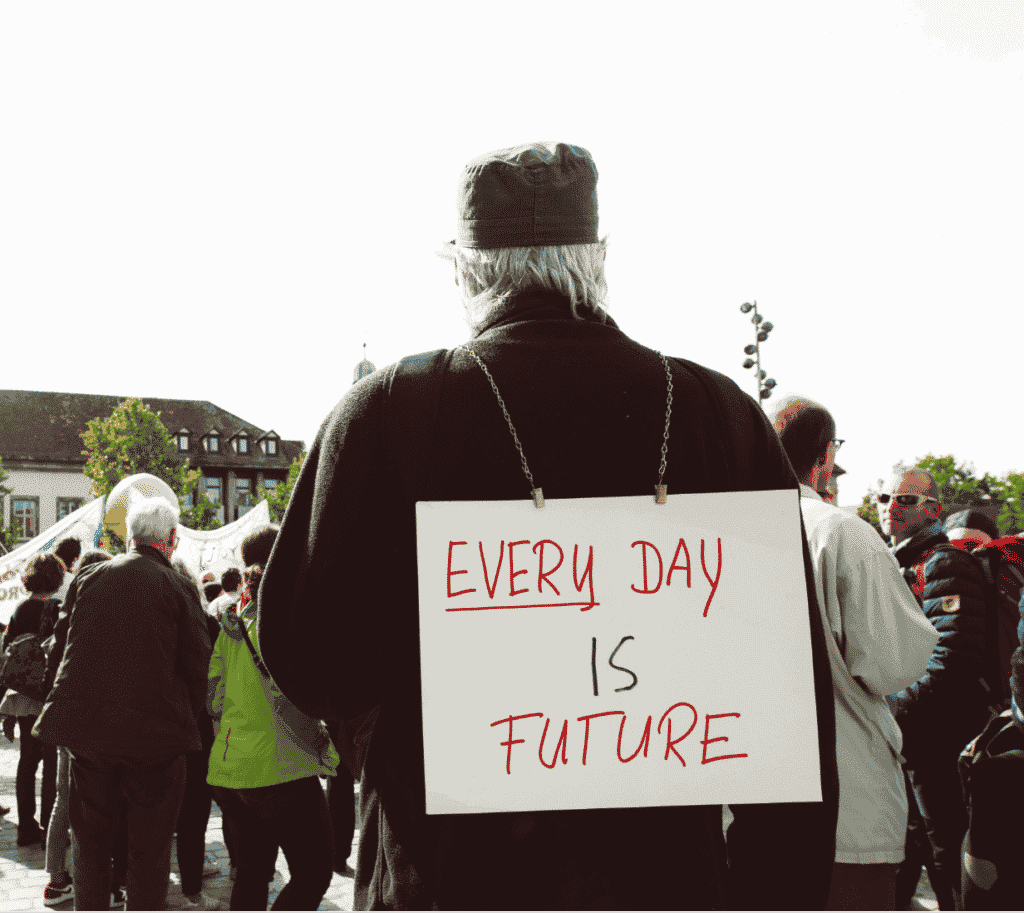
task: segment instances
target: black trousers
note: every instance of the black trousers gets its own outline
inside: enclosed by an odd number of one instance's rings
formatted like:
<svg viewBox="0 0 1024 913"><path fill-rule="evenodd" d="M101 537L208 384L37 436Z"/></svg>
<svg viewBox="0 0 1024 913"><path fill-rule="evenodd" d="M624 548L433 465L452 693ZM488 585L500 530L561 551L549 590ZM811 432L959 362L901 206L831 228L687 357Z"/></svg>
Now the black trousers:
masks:
<svg viewBox="0 0 1024 913"><path fill-rule="evenodd" d="M55 746L42 742L30 733L38 717L34 716L18 717L20 736L20 747L16 778L16 793L19 835L32 835L41 826L45 834L56 797L57 751ZM36 805L35 778L40 762L43 766L40 818L36 821Z"/></svg>
<svg viewBox="0 0 1024 913"><path fill-rule="evenodd" d="M130 758L71 752L69 808L74 859L74 882L76 909L104 910L109 908L112 860L118 823L123 807L126 815L128 852L126 886L129 910L159 910L164 908L170 868L170 848L185 785L185 754L162 758Z"/></svg>
<svg viewBox="0 0 1024 913"><path fill-rule="evenodd" d="M941 910L961 909L961 849L968 825L968 815L963 802L957 766L957 756L935 758L928 766L910 771L910 776L931 850L932 864L929 868L930 878Z"/></svg>
<svg viewBox="0 0 1024 913"><path fill-rule="evenodd" d="M279 846L284 853L291 878L273 904L272 909L287 910L317 910L331 882L334 856L333 832L326 799L317 776L313 776L270 786L246 789L213 788L214 796L225 816L234 819L237 857L237 872L230 903L230 910L265 910Z"/></svg>
<svg viewBox="0 0 1024 913"><path fill-rule="evenodd" d="M186 895L193 895L200 892L202 883L202 872L205 860L205 837L212 806L212 792L207 780L209 751L201 751L186 753L186 777L184 795L177 821L177 837L176 846L182 893Z"/></svg>
<svg viewBox="0 0 1024 913"><path fill-rule="evenodd" d="M355 831L354 778L343 763L338 765L337 774L327 779L327 799L334 836L334 869L340 872L344 870L351 852Z"/></svg>

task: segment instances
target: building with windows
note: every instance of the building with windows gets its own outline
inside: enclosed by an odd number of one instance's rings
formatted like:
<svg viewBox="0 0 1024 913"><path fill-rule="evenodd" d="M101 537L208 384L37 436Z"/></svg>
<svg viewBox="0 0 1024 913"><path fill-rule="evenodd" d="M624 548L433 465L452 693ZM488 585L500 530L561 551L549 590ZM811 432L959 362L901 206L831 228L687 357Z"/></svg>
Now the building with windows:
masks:
<svg viewBox="0 0 1024 913"><path fill-rule="evenodd" d="M3 497L2 520L5 528L16 518L21 521L21 541L27 541L93 498L90 480L84 474L85 458L81 436L91 419L109 416L124 397L51 392L0 390L0 457L9 477L4 484L11 492ZM274 430L264 430L209 402L141 397L146 406L157 413L193 469L201 469L200 485L211 499L221 505L221 521L233 522L254 506L258 485L269 489L286 480L289 467L303 448L303 442L283 440ZM184 506L191 506L192 494Z"/></svg>

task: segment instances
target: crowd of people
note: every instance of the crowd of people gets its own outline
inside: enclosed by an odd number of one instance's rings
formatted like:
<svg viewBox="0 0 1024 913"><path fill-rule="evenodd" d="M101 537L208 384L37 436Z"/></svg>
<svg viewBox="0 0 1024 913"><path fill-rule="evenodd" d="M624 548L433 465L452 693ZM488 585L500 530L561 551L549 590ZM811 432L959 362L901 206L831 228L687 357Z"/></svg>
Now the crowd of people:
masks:
<svg viewBox="0 0 1024 913"><path fill-rule="evenodd" d="M283 524L257 530L242 543L243 566L197 581L174 556L178 511L160 499L141 500L128 511L129 552L39 555L24 570L27 598L13 616L2 646L28 632L50 641L41 694L8 693L0 707L9 739L19 725L18 843L46 840L49 883L43 901L99 910L125 896L128 909L163 908L174 833L187 908L214 908L203 891L205 832L213 801L221 808L233 882L230 909L265 909L279 849L291 874L273 909L317 909L335 872L354 874L356 908L491 908L906 909L925 865L941 909L970 908L1001 876L961 849L970 824L957 770L962 751L1004 707L1020 728L1024 658L1017 650L1012 674L992 662L989 583L969 550L998 535L975 511L946 516L937 484L923 469L899 469L876 496L883 539L863 520L827 502L839 440L830 410L806 398L787 397L768 415L726 377L686 359L665 356L630 339L608 315L604 241L597 236L597 168L585 148L542 142L489 153L470 162L459 181L457 238L439 252L452 262L473 338L466 346L410 357L355 384L323 423L299 474ZM502 501L647 495L660 451L657 504L673 493L791 490L799 495L807 627L810 637L822 801L736 804L726 832L718 806L638 807L447 815L426 815L415 517L420 501ZM361 779L357 865L347 866L354 829L353 778ZM35 775L43 764L42 806L36 819ZM64 868L69 838L73 847L73 879Z"/></svg>
<svg viewBox="0 0 1024 913"><path fill-rule="evenodd" d="M21 576L29 597L18 604L4 634L1 650L30 634L46 659L42 686L6 691L0 710L9 741L20 727L20 751L17 781L19 847L43 843L49 880L41 902L50 907L74 899L77 909L163 909L169 882L172 838L175 844L184 909L219 909L220 903L202 891L202 879L221 871L205 842L213 801L221 808L232 883L231 909L266 909L279 848L284 852L291 878L276 898L274 909L317 909L335 871L352 876L347 861L354 831L353 775L346 770L347 792L330 790L330 806L319 778L335 777L340 762L325 725L299 712L270 681L252 636L259 580L278 529L272 525L257 530L241 543L244 571L232 566L201 588L184 563L174 555L178 510L160 498L134 504L126 520L133 547L120 557L95 548L82 553L77 538L62 540L54 551L31 558ZM42 762L42 806L36 815L36 774ZM67 870L68 847L73 845L73 877Z"/></svg>

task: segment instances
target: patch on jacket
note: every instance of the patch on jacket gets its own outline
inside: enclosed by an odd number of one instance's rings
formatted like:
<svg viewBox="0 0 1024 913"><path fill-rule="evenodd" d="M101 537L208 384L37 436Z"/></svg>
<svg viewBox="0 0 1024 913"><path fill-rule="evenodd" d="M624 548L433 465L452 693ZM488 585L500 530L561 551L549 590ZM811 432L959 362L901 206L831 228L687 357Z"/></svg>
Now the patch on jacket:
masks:
<svg viewBox="0 0 1024 913"><path fill-rule="evenodd" d="M941 597L941 607L944 612L950 613L954 613L958 611L960 607L960 595L949 595Z"/></svg>

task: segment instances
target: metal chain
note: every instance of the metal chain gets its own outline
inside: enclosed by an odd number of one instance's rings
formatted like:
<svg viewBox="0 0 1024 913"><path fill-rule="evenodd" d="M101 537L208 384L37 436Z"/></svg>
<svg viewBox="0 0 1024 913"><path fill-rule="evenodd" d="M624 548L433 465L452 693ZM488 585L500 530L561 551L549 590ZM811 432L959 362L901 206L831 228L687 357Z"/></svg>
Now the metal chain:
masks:
<svg viewBox="0 0 1024 913"><path fill-rule="evenodd" d="M661 486L663 482L663 478L667 465L667 456L672 404L673 400L673 384L670 369L666 358L659 350L658 354L665 368L667 380L667 397L665 426L661 451L661 460L659 470L658 485Z"/></svg>
<svg viewBox="0 0 1024 913"><path fill-rule="evenodd" d="M507 409L496 384L486 365L473 350L465 345L459 347L468 353L476 362L484 372L498 401L510 430L520 457L523 470L530 484L532 490L537 488L532 475L528 467L525 455Z"/></svg>
<svg viewBox="0 0 1024 913"><path fill-rule="evenodd" d="M504 401L492 376L485 363L467 344L458 347L471 356L484 373L497 399L509 428L521 460L521 465L533 491L537 505L542 507L543 501L542 496L538 498L539 491L528 466L525 454ZM667 466L668 445L673 397L673 385L670 368L666 357L659 350L658 354L665 369L667 381L667 394L665 424L663 438L656 499L658 503L664 503L665 490L662 483Z"/></svg>

